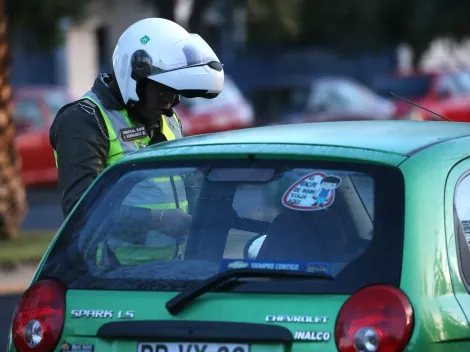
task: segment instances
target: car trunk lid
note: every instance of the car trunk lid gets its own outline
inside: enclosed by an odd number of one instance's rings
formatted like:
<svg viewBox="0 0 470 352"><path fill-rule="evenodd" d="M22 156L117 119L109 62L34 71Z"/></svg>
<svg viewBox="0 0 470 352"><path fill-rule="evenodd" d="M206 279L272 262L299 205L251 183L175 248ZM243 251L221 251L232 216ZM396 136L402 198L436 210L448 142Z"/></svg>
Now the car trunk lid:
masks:
<svg viewBox="0 0 470 352"><path fill-rule="evenodd" d="M309 342L318 345L318 350L324 351L326 347L334 349L334 326L336 317L347 296L341 295L281 295L271 296L243 293L209 293L197 299L175 316L171 315L165 307L166 302L176 295L172 293L156 292L114 291L92 291L72 290L67 293L67 316L63 336L68 342L78 337L84 343L100 344L105 343L115 345L117 351L135 350L138 343L145 344L143 352L156 352L157 344L162 343L171 350L165 351L164 347L158 352L212 352L213 346L206 347L206 351L196 350L206 343L222 343L220 352L244 352L245 349L230 351L223 348L228 343L234 343L233 348L246 344L251 345L251 352L256 351L266 344L282 346L281 350L295 342ZM202 342L189 348L188 342ZM165 342L176 344L166 346ZM316 347L312 346L310 350L315 351Z"/></svg>

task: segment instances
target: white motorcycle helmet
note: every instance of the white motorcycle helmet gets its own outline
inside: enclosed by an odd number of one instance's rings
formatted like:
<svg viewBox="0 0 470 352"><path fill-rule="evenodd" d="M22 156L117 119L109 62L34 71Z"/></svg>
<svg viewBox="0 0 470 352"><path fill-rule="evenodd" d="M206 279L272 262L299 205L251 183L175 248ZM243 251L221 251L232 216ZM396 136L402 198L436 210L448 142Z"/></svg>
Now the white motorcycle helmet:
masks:
<svg viewBox="0 0 470 352"><path fill-rule="evenodd" d="M129 102L138 102L139 98L136 90L138 81L147 78L167 87L177 94L190 98L198 97L205 98L215 98L222 91L224 83L224 74L223 67L213 50L199 35L189 33L182 27L176 23L162 18L148 18L139 21L130 26L120 37L113 53L113 67L117 82L125 104Z"/></svg>

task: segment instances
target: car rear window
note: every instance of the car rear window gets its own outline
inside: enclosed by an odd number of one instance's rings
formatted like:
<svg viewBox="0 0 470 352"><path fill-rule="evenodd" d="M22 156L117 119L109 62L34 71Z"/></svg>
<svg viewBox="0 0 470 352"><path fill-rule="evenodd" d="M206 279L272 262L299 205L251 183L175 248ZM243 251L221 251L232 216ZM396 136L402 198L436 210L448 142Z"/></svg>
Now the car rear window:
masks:
<svg viewBox="0 0 470 352"><path fill-rule="evenodd" d="M116 166L102 176L69 219L52 249L41 271L41 276L53 276L62 280L71 288L82 289L170 291L181 290L190 285L223 271L239 268L256 268L326 273L334 277L332 281L294 279L252 280L235 287L233 291L266 292L327 292L350 293L364 286L379 282L400 285L403 233L403 179L398 169L381 166L291 161L286 160L249 162L244 160L221 161L213 160ZM160 226L160 208L175 208L172 214L180 213L170 225L177 231L170 234ZM181 226L186 213L193 217L190 227Z"/></svg>
<svg viewBox="0 0 470 352"><path fill-rule="evenodd" d="M373 89L380 95L388 99L396 99L389 92L407 99L412 99L423 98L427 96L431 88L432 82L432 75L417 75L415 76L389 77L381 77L374 82Z"/></svg>

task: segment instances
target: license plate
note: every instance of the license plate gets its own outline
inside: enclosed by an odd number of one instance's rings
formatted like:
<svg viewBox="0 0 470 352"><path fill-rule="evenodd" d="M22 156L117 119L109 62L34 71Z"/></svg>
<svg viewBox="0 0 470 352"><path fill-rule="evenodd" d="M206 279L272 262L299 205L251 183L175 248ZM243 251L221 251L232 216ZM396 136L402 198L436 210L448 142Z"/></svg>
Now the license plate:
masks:
<svg viewBox="0 0 470 352"><path fill-rule="evenodd" d="M230 344L208 343L139 343L138 345L137 352L249 352L249 346L245 344Z"/></svg>

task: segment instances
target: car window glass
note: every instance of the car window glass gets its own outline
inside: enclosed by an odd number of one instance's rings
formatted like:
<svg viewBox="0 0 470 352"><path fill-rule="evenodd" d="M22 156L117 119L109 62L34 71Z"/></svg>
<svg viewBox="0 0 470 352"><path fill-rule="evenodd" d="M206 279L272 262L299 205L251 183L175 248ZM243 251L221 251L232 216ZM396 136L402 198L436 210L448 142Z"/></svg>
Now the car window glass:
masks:
<svg viewBox="0 0 470 352"><path fill-rule="evenodd" d="M461 90L455 74L447 74L438 79L436 87L436 93L439 95L452 95L457 94L462 91Z"/></svg>
<svg viewBox="0 0 470 352"><path fill-rule="evenodd" d="M314 85L314 88L311 101L312 110L316 110L316 107L321 106L319 110L332 111L360 111L369 108L378 109L382 108L384 101L366 88L359 84L357 84L347 80L321 80Z"/></svg>
<svg viewBox="0 0 470 352"><path fill-rule="evenodd" d="M369 94L365 94L367 93L364 89L360 89L360 87L355 85L350 82L346 81L337 81L335 85L333 91L342 102L342 107L345 109L362 109L369 105L373 102L373 97Z"/></svg>
<svg viewBox="0 0 470 352"><path fill-rule="evenodd" d="M15 122L24 126L27 125L33 128L38 128L43 127L44 123L40 108L35 100L29 99L24 99L15 103L13 114Z"/></svg>
<svg viewBox="0 0 470 352"><path fill-rule="evenodd" d="M466 93L470 93L470 72L468 71L460 71L455 74L456 78L458 81L462 92Z"/></svg>
<svg viewBox="0 0 470 352"><path fill-rule="evenodd" d="M378 279L394 283L401 276L396 272L378 270L381 262L400 263L402 258L401 245L403 234L397 234L396 224L404 221L393 211L403 201L394 197L401 192L403 180L389 170L369 172L359 165L352 170L348 164L339 164L334 168L318 168L311 162L282 160L249 162L245 160L231 160L229 165L222 160L176 162L166 164L116 167L128 171L112 176L113 182L98 183L90 193L93 199L85 200L71 218L45 265L58 277L74 288L99 287L103 289L123 288L164 291L186 286L220 272L247 265L289 265L296 270L314 272L327 272L336 277L330 289L344 285L347 292ZM192 216L192 225L187 228L179 228L188 214ZM73 263L64 257L75 251ZM173 235L163 225L177 228ZM352 276L359 275L360 280L345 280ZM161 210L167 210L162 220L159 215ZM385 243L388 249L387 253L381 252ZM66 244L69 251L59 248ZM176 213L183 217L171 218Z"/></svg>
<svg viewBox="0 0 470 352"><path fill-rule="evenodd" d="M470 251L470 176L466 176L459 184L456 191L455 196L455 209L457 213L458 218L464 232L467 243Z"/></svg>
<svg viewBox="0 0 470 352"><path fill-rule="evenodd" d="M311 92L308 103L308 110L313 112L318 111L329 111L335 109L335 105L338 103L333 95L331 83L327 81L316 81L312 86Z"/></svg>

